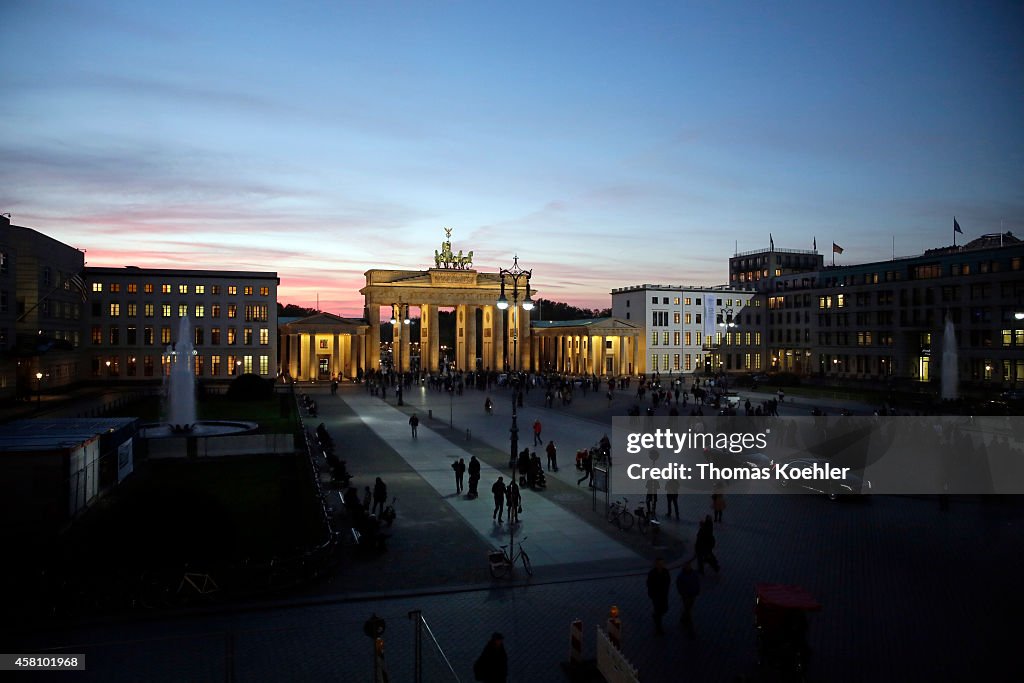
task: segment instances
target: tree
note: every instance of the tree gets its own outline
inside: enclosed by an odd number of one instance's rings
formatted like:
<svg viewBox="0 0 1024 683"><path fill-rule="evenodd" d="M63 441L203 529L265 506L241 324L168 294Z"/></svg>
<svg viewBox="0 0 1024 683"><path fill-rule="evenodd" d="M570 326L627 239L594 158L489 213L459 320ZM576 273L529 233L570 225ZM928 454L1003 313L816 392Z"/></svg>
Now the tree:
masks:
<svg viewBox="0 0 1024 683"><path fill-rule="evenodd" d="M278 304L278 317L308 317L318 313L317 309L303 307L293 304L282 305L279 301Z"/></svg>

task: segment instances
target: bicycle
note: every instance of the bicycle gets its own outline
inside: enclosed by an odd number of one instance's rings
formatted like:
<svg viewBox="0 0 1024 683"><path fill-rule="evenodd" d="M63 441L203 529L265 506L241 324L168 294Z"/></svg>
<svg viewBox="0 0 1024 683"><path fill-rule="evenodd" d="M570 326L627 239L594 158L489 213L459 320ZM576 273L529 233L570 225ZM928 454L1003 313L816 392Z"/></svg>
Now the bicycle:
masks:
<svg viewBox="0 0 1024 683"><path fill-rule="evenodd" d="M609 505L607 516L608 521L614 524L621 530L628 530L633 527L634 518L628 509L628 500L622 497L621 501L616 501Z"/></svg>
<svg viewBox="0 0 1024 683"><path fill-rule="evenodd" d="M509 572L514 572L515 561L520 559L528 576L533 576L532 566L528 555L523 549L521 540L519 550L514 555L510 555L507 549L509 545L503 545L498 549L491 550L488 555L490 572L493 578L500 578ZM523 540L527 540L525 536Z"/></svg>
<svg viewBox="0 0 1024 683"><path fill-rule="evenodd" d="M639 505L635 511L636 520L639 532L643 535L645 535L652 525L658 525L659 523L657 519L647 513L646 505Z"/></svg>

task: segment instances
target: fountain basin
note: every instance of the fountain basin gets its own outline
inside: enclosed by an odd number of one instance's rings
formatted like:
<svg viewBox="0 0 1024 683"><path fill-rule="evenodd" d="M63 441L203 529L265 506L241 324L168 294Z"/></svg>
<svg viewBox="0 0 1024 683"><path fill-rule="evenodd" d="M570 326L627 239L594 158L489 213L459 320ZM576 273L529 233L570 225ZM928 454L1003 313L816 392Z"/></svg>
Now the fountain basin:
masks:
<svg viewBox="0 0 1024 683"><path fill-rule="evenodd" d="M173 425L169 423L151 423L140 426L139 437L152 439L169 438L196 437L213 437L247 433L255 431L258 427L257 422L236 421L204 420L192 424L190 429L182 429L180 425Z"/></svg>

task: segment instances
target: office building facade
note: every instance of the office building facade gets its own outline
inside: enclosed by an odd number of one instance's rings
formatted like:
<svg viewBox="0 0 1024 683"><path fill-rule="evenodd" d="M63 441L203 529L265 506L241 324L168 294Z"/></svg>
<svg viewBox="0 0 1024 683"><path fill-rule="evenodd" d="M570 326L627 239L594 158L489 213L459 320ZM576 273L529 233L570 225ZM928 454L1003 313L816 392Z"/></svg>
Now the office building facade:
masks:
<svg viewBox="0 0 1024 683"><path fill-rule="evenodd" d="M88 328L85 343L88 377L95 380L152 381L169 372L170 352L179 340L183 318L188 320L187 330L194 348L193 370L197 378L226 381L240 374L250 373L273 379L278 373L277 273L267 272L88 267L85 271L85 283L88 294Z"/></svg>

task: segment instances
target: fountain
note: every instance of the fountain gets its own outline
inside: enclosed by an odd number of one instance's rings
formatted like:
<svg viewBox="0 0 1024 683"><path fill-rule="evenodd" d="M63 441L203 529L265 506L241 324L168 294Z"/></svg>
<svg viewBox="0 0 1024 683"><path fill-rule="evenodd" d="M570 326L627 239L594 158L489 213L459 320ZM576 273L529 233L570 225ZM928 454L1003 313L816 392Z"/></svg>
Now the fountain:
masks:
<svg viewBox="0 0 1024 683"><path fill-rule="evenodd" d="M163 423L143 425L139 434L144 438L153 438L205 436L217 436L254 431L258 425L252 422L234 421L198 421L196 406L196 384L193 360L197 354L192 341L192 327L188 317L181 317L177 340L173 346L167 347L166 354L169 360L170 368L164 379L167 422Z"/></svg>
<svg viewBox="0 0 1024 683"><path fill-rule="evenodd" d="M941 382L941 399L946 400L956 400L958 396L958 355L956 337L953 323L947 310L944 331L942 357Z"/></svg>
<svg viewBox="0 0 1024 683"><path fill-rule="evenodd" d="M180 321L177 341L173 349L168 346L168 355L170 359L170 370L166 378L166 397L168 409L168 423L172 431L182 433L191 432L196 423L195 377L193 370L193 358L195 351L192 341L192 330L189 318L185 316Z"/></svg>

